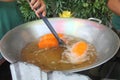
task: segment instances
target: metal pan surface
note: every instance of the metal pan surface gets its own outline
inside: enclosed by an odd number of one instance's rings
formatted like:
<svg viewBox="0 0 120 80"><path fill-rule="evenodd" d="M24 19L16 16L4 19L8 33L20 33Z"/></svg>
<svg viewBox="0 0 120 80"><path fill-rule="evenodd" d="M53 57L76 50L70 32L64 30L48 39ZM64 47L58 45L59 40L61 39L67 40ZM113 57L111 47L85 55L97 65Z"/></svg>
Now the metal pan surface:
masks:
<svg viewBox="0 0 120 80"><path fill-rule="evenodd" d="M96 47L98 53L97 56L97 61L93 64L89 66L78 69L66 70L68 72L74 72L81 71L93 68L102 64L109 60L115 55L118 50L120 45L120 41L118 36L109 28L108 27L93 21L85 20L87 19L71 18L49 18L49 20L53 27L57 32L63 33L75 36L82 38L91 43ZM18 26L15 28L11 30L2 38L1 43L1 52L4 58L11 63L14 63L20 61L20 57L22 48L25 47L26 44L37 39L41 36L47 33L50 33L49 29L47 27L42 20L35 20L37 21L32 21Z"/></svg>

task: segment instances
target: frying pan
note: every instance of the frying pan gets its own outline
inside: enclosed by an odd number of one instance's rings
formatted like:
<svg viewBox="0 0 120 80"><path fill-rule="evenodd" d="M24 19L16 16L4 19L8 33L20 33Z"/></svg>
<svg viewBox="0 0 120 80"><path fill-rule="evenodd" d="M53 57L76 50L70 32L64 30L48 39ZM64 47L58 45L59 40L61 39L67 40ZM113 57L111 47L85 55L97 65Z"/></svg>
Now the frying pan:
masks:
<svg viewBox="0 0 120 80"><path fill-rule="evenodd" d="M93 68L98 66L106 62L112 58L117 52L119 48L120 44L120 42L119 38L111 29L104 25L100 24L97 22L91 21L86 19L72 18L50 18L47 20L49 20L53 27L57 32L66 34L70 35L84 39L94 45L98 53L97 54L97 58L96 62L91 65L81 68L73 69L69 70L65 70L63 71L70 72L74 72L81 71ZM33 21L20 25L6 33L6 35L2 38L1 43L1 53L2 55L8 62L13 63L20 61L21 61L20 59L21 55L21 51L28 43L33 41L37 39L41 36L45 34L50 33L49 29L48 28L42 20L35 20L37 21Z"/></svg>

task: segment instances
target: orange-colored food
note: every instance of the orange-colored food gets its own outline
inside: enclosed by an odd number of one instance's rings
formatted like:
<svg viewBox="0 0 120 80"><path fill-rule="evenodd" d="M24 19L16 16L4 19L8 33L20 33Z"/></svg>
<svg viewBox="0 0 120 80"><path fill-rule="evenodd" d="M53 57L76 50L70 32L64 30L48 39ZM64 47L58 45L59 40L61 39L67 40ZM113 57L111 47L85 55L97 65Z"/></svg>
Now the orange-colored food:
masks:
<svg viewBox="0 0 120 80"><path fill-rule="evenodd" d="M55 47L59 46L57 39L55 38L53 34L49 33L51 34L47 34L41 37L39 42L38 45L39 48L48 48ZM64 35L62 33L58 33L58 36L61 38L63 38Z"/></svg>
<svg viewBox="0 0 120 80"><path fill-rule="evenodd" d="M82 41L81 41L77 43L73 46L72 50L72 54L73 53L78 56L80 56L84 54L87 49L88 44L86 42Z"/></svg>

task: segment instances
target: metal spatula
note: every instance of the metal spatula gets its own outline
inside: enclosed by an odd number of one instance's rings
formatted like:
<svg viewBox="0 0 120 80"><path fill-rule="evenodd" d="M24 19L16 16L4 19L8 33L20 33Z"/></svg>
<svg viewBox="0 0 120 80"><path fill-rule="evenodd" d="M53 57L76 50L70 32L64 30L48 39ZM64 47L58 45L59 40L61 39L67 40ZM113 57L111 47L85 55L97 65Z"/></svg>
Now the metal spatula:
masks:
<svg viewBox="0 0 120 80"><path fill-rule="evenodd" d="M54 35L58 42L60 46L61 46L65 45L64 41L61 39L60 39L58 35L50 23L46 17L44 17L40 12L39 16L43 19L44 22L52 33ZM27 2L30 2L32 0L27 0Z"/></svg>
<svg viewBox="0 0 120 80"><path fill-rule="evenodd" d="M63 46L65 44L63 40L59 38L58 34L56 32L46 17L44 17L41 13L40 16L43 20L44 22L50 30L57 40L60 46Z"/></svg>

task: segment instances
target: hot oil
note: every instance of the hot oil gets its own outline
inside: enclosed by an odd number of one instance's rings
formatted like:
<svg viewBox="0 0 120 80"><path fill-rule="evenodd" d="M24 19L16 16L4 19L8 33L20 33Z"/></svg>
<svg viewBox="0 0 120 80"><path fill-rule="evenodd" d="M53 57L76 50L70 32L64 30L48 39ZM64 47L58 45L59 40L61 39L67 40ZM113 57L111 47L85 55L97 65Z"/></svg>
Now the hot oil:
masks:
<svg viewBox="0 0 120 80"><path fill-rule="evenodd" d="M90 53L89 56L90 57L89 60L86 61L79 64L65 63L61 61L62 57L63 57L62 54L66 48L64 47L58 47L46 49L39 49L38 46L38 42L37 40L33 42L32 42L25 46L27 47L23 48L21 57L23 61L25 61L36 65L40 67L41 69L46 70L68 70L78 68L84 67L92 64L96 61L96 52L95 48L92 44L88 43L89 45L89 47L88 52ZM69 43L68 43L69 45L73 44L77 41L83 40L82 39L67 35L66 34L67 39Z"/></svg>

